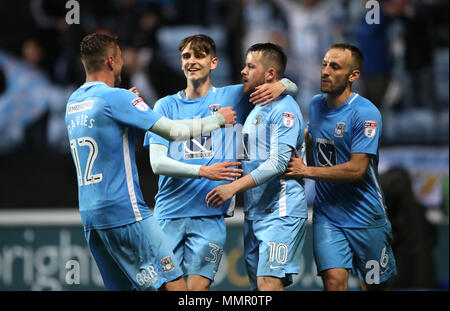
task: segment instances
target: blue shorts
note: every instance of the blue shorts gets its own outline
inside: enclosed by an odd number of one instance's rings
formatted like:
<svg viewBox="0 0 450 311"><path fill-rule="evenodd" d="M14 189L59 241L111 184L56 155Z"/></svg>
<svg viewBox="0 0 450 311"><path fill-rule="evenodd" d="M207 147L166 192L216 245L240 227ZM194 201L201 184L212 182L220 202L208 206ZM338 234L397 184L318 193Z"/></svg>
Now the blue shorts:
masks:
<svg viewBox="0 0 450 311"><path fill-rule="evenodd" d="M324 216L314 217L313 224L313 241L314 255L317 267L318 275L325 270L333 268L344 268L350 270L352 274L358 277L367 284L379 284L385 282L391 277L397 274L395 258L390 244L392 240L391 226L390 222L381 227L371 228L346 228L338 227L330 223L328 219Z"/></svg>
<svg viewBox="0 0 450 311"><path fill-rule="evenodd" d="M169 219L160 219L159 224L168 237L170 235L171 247L175 257L174 261L180 263L185 275L200 275L213 281L218 269L225 245L226 239L226 226L223 216L210 216L206 217L193 217Z"/></svg>
<svg viewBox="0 0 450 311"><path fill-rule="evenodd" d="M168 239L159 226L154 216L152 216L140 221L119 227L107 229L94 229L85 231L85 235L88 245L100 271L105 286L107 290L157 290L165 283L176 279L183 274L177 262L173 260L174 256L170 247Z"/></svg>
<svg viewBox="0 0 450 311"><path fill-rule="evenodd" d="M301 264L300 259L306 233L307 218L302 218L285 216L277 218L267 218L259 220L251 220L245 219L244 224L244 256L250 283L251 290L257 290L257 276L272 276L282 279L284 287L292 284L292 276L299 273Z"/></svg>

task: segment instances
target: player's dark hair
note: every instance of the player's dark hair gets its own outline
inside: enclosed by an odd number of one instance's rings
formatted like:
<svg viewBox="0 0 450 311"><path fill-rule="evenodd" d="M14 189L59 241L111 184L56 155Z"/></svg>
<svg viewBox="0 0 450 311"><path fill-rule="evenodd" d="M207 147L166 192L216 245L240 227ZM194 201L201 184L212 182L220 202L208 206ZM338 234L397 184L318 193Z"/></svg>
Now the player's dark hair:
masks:
<svg viewBox="0 0 450 311"><path fill-rule="evenodd" d="M202 34L197 34L185 38L180 42L179 47L179 51L182 52L190 43L190 46L193 50L197 52L201 51L207 53L205 54L210 55L213 57L217 56L216 55L216 46L214 40L210 37L206 35Z"/></svg>
<svg viewBox="0 0 450 311"><path fill-rule="evenodd" d="M278 45L273 43L268 42L266 43L258 43L253 45L248 49L246 54L253 52L261 52L265 62L270 64L275 67L277 74L277 79L280 80L283 76L286 67L287 61L287 57L282 48Z"/></svg>
<svg viewBox="0 0 450 311"><path fill-rule="evenodd" d="M118 37L112 36L105 34L93 33L85 36L82 40L80 46L80 54L82 62L85 68L86 72L91 73L100 70L103 66L106 59L109 55L108 54L112 49L114 57L116 52L116 48L118 45Z"/></svg>
<svg viewBox="0 0 450 311"><path fill-rule="evenodd" d="M353 45L345 43L336 43L338 44L333 44L330 49L337 49L348 50L351 52L353 60L354 60L353 65L353 70L357 70L361 71L363 67L364 62L364 58L362 53L359 48Z"/></svg>

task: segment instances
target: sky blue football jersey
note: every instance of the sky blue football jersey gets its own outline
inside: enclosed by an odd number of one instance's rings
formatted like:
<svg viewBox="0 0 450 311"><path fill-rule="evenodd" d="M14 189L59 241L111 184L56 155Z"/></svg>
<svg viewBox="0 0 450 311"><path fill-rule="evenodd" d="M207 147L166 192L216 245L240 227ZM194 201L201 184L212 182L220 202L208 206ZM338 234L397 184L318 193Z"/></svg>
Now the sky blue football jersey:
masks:
<svg viewBox="0 0 450 311"><path fill-rule="evenodd" d="M236 161L243 121L252 107L248 95L244 94L242 85L233 85L220 88L212 87L204 97L192 99L186 98L183 91L163 98L156 102L154 110L169 118L176 120L209 117L221 108L231 106L237 112L237 120L235 126L218 129L210 133L185 141L170 142L161 137L150 132L145 133L144 146L148 148L150 144L161 144L168 147L168 156L173 159L187 164L200 165L210 165L217 162ZM159 188L156 196L154 213L157 218L164 219L186 217L197 217L217 215L232 215L234 208L234 198L228 201L219 208L208 207L205 200L208 193L216 187L230 182L226 181L214 181L204 178L199 179L179 178L160 175L158 184Z"/></svg>
<svg viewBox="0 0 450 311"><path fill-rule="evenodd" d="M368 168L363 180L359 182L322 182L316 181L316 197L314 203L314 213L318 215L324 215L334 224L343 227L363 228L381 226L387 222L386 207L378 173L378 149L382 126L381 113L370 101L354 92L351 97L343 105L336 109L327 108L326 95L322 94L314 96L310 104L308 130L312 135L312 141L315 166L325 167L348 162L352 153L364 153L370 155L370 160Z"/></svg>
<svg viewBox="0 0 450 311"><path fill-rule="evenodd" d="M263 106L257 105L250 113L245 122L242 135L243 154L242 167L246 176L269 158L271 145L283 143L298 151L300 155L304 154L303 144L304 140L304 123L302 114L298 105L292 97L288 95L283 96L267 105ZM288 179L278 176L265 183L244 192L244 210L246 218L252 220L261 219L267 217L274 217L291 216L307 218L307 206L305 195L303 179Z"/></svg>
<svg viewBox="0 0 450 311"><path fill-rule="evenodd" d="M111 228L135 222L151 216L151 212L145 203L139 185L138 173L136 168L134 147L133 128L148 130L162 116L150 109L141 98L128 90L108 87L104 82L97 81L84 84L72 94L67 103L65 118L72 156L76 167L80 213L85 230Z"/></svg>

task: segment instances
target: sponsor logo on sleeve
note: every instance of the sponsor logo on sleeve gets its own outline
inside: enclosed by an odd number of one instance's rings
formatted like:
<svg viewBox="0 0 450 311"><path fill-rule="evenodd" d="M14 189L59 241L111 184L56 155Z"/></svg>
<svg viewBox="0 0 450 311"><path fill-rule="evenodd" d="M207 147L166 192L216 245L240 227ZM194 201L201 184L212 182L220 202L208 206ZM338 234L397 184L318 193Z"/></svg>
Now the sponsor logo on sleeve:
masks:
<svg viewBox="0 0 450 311"><path fill-rule="evenodd" d="M377 122L375 121L365 121L364 124L364 135L369 138L371 138L375 137L377 128Z"/></svg>
<svg viewBox="0 0 450 311"><path fill-rule="evenodd" d="M289 127L287 128L292 128L294 124L295 117L292 113L288 112L283 112L282 116L283 118L283 122L284 126Z"/></svg>
<svg viewBox="0 0 450 311"><path fill-rule="evenodd" d="M137 97L131 101L131 104L138 109L142 111L146 111L150 108L149 107L144 101L141 97Z"/></svg>

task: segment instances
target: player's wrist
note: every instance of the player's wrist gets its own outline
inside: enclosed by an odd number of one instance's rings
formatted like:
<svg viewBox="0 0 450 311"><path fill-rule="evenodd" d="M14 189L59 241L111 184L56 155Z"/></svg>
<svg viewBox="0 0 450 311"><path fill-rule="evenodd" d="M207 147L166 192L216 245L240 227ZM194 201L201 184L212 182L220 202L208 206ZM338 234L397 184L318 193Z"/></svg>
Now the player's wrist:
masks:
<svg viewBox="0 0 450 311"><path fill-rule="evenodd" d="M238 192L239 190L239 188L236 182L232 182L223 186L226 187L227 190L231 195L232 196Z"/></svg>
<svg viewBox="0 0 450 311"><path fill-rule="evenodd" d="M209 166L201 165L199 169L199 172L198 176L200 177L204 177L205 178L207 177L207 173L208 167Z"/></svg>
<svg viewBox="0 0 450 311"><path fill-rule="evenodd" d="M214 118L217 123L218 123L220 127L225 126L226 122L225 117L220 113L216 113L211 117Z"/></svg>
<svg viewBox="0 0 450 311"><path fill-rule="evenodd" d="M301 177L305 178L309 178L311 179L317 177L315 176L314 175L314 168L305 165L302 170L301 173L302 176Z"/></svg>

